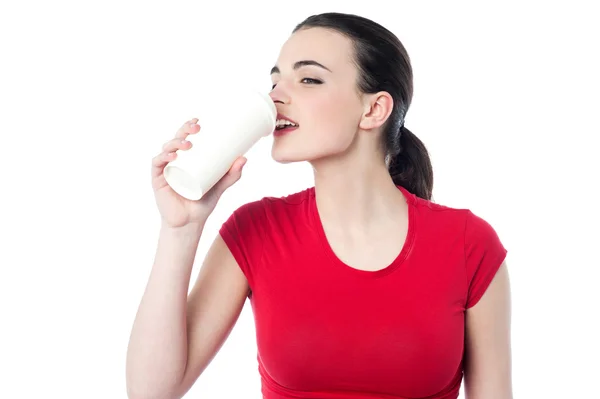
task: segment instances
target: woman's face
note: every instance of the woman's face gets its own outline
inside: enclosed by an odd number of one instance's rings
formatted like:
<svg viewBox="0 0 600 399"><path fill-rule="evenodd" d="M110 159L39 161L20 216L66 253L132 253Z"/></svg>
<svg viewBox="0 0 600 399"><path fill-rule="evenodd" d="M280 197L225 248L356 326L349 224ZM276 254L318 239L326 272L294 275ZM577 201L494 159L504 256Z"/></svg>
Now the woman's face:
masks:
<svg viewBox="0 0 600 399"><path fill-rule="evenodd" d="M299 161L309 161L337 155L347 150L356 136L363 111L363 105L357 87L358 71L353 62L353 52L351 40L333 31L321 28L311 28L295 32L283 46L272 74L272 82L275 86L270 94L282 119L289 119L299 126L285 129L280 132L275 131L272 152L273 159L283 163Z"/></svg>

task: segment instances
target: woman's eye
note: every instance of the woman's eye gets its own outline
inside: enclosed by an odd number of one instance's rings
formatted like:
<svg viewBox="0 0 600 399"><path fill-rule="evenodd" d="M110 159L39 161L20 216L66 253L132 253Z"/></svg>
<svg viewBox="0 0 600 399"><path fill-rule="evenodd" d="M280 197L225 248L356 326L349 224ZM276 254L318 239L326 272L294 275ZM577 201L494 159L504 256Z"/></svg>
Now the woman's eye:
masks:
<svg viewBox="0 0 600 399"><path fill-rule="evenodd" d="M309 78L305 78L301 80L302 83L311 84L322 84L323 82L317 79ZM271 90L274 90L277 85L277 83L274 83L271 88Z"/></svg>
<svg viewBox="0 0 600 399"><path fill-rule="evenodd" d="M321 80L309 78L305 78L301 80L303 81L302 82L310 84L322 84Z"/></svg>

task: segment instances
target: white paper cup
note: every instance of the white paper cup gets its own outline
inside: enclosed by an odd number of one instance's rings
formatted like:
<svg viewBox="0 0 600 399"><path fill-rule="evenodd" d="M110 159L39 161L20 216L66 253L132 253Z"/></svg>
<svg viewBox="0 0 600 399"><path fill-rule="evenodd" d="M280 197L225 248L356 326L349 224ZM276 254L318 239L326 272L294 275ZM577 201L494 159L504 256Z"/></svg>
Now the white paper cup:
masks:
<svg viewBox="0 0 600 399"><path fill-rule="evenodd" d="M205 109L198 123L201 127L200 132L186 137L192 144L192 148L188 150L178 150L176 159L168 164L164 170L164 177L173 190L183 197L192 200L198 200L224 176L237 158L244 155L258 140L271 134L275 129L277 113L276 107L270 96L254 91L244 91L240 93L232 94L226 102L211 103L209 110Z"/></svg>

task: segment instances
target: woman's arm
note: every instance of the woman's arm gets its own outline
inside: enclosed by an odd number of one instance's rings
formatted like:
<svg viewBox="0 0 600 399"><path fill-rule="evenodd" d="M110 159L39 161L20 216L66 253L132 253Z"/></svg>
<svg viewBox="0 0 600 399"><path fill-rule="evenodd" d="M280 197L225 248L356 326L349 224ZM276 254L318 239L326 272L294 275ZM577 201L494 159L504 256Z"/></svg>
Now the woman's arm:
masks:
<svg viewBox="0 0 600 399"><path fill-rule="evenodd" d="M476 305L466 311L465 370L465 395L467 399L512 399L511 342L511 305L509 276L506 263L503 263L485 293Z"/></svg>
<svg viewBox="0 0 600 399"><path fill-rule="evenodd" d="M207 254L192 291L188 297L190 278L197 247L203 226L176 229L162 228L153 267L133 325L127 355L127 392L130 399L172 399L182 397L213 358L233 327L243 307L249 288L246 278L220 236L216 238Z"/></svg>

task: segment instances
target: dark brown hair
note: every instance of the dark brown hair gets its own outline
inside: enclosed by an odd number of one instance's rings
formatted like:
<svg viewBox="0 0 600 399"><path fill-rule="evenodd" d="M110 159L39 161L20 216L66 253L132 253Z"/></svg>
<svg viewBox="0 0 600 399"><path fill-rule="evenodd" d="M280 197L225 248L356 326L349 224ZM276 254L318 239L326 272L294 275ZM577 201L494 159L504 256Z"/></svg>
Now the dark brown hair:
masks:
<svg viewBox="0 0 600 399"><path fill-rule="evenodd" d="M332 13L326 13L311 16L296 26L293 32L314 27L330 29L344 35L353 41L355 61L359 71L358 87L361 92L370 94L384 91L390 94L394 101L393 110L384 128L382 137L385 154L389 167L389 171L395 184L404 187L410 192L424 199L431 200L433 185L433 171L428 152L422 141L404 126L404 120L412 99L413 91L413 75L409 57L403 45L395 35L380 25L366 18L350 14Z"/></svg>

